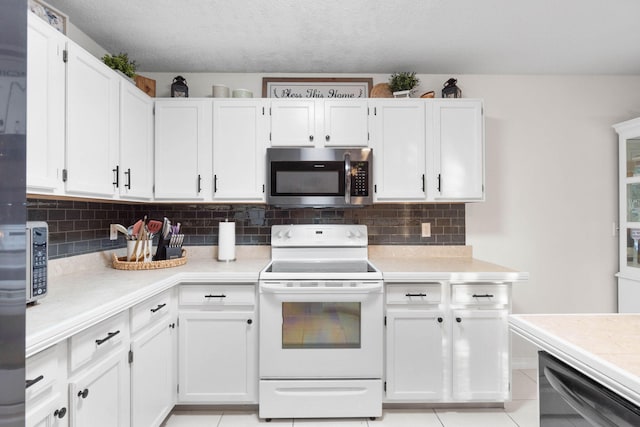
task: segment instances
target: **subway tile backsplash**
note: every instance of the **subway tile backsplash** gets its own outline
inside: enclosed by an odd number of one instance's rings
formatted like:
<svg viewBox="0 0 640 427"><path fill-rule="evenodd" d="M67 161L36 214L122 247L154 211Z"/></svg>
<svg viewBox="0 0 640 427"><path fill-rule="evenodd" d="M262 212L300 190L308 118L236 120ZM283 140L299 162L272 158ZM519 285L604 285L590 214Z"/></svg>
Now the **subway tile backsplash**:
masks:
<svg viewBox="0 0 640 427"><path fill-rule="evenodd" d="M109 224L118 222L126 227L146 215L150 218L162 220L166 216L174 223L181 222L186 245L216 245L218 237L218 223L226 219L236 222L236 241L238 245L270 245L270 229L272 225L291 224L363 224L368 226L370 245L465 245L465 204L378 204L362 208L340 209L285 209L259 204L136 204L66 200L28 199L27 204L28 220L48 222L50 235L49 255L52 259L117 248L126 247L124 237L120 233L116 241L109 240ZM421 237L421 225L424 221L431 224L431 237Z"/></svg>

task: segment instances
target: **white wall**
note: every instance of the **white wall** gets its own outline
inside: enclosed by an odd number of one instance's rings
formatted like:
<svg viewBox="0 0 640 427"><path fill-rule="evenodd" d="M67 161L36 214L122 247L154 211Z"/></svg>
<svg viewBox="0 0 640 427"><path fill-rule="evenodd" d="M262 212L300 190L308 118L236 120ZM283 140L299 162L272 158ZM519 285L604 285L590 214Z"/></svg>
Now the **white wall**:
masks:
<svg viewBox="0 0 640 427"><path fill-rule="evenodd" d="M467 243L473 246L474 257L531 273L529 283L514 286L513 313L559 313L616 312L617 238L613 232L617 219L617 138L611 124L640 116L640 76L533 76L463 75L457 77L464 97L484 98L486 135L486 202L467 205ZM211 97L211 84L220 84L252 90L257 98L261 95L262 74L181 74L187 79L192 97ZM514 365L525 366L535 362L535 348L517 337L513 337ZM442 84L449 76L420 75L421 85L416 94L433 89L439 97ZM141 73L157 80L157 96L169 96L169 86L176 73ZM389 75L372 75L375 83L387 81Z"/></svg>

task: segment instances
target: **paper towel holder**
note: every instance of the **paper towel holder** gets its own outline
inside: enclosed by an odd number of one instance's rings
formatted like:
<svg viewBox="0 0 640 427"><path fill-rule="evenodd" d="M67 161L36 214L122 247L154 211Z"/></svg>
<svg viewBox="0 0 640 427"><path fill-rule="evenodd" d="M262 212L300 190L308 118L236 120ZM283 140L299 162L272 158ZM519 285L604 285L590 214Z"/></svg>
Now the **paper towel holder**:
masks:
<svg viewBox="0 0 640 427"><path fill-rule="evenodd" d="M235 222L230 223L228 218L225 218L225 221L219 223L218 248L218 254L217 258L218 262L230 262L236 260L235 245ZM220 242L222 236L221 227L222 224L232 224L231 237L233 241L225 242L232 245L231 248L226 248L226 251L231 251L232 255L231 257L221 257L221 253L220 251L221 247Z"/></svg>

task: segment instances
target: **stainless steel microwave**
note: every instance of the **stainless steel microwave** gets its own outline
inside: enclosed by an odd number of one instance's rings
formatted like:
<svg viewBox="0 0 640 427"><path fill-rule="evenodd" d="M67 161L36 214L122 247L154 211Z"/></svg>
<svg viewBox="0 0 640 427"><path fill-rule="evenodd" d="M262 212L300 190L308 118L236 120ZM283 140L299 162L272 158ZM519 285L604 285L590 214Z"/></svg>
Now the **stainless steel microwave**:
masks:
<svg viewBox="0 0 640 427"><path fill-rule="evenodd" d="M373 203L372 150L368 148L338 149L327 148L267 148L267 185L266 200L268 204L284 207L349 207L369 205Z"/></svg>

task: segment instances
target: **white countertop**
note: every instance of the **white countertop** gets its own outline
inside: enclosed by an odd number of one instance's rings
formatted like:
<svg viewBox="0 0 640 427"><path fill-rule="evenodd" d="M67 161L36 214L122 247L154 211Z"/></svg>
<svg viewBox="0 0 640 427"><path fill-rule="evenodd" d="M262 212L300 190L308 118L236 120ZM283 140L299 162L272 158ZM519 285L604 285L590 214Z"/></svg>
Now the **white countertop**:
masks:
<svg viewBox="0 0 640 427"><path fill-rule="evenodd" d="M270 246L238 246L236 250L237 260L232 262L217 262L215 247L187 247L187 264L178 267L153 270L127 271L112 269L110 257L111 251L97 254L91 254L51 261L48 295L37 304L27 308L26 323L26 357L30 356L95 324L179 283L190 282L257 283L260 272L270 260ZM528 279L528 275L496 265L473 259L470 247L406 247L402 246L386 247L370 247L369 258L374 265L383 272L384 279L393 281L448 280L472 281L477 280L514 282Z"/></svg>
<svg viewBox="0 0 640 427"><path fill-rule="evenodd" d="M555 314L541 315L510 315L509 323L512 331L532 342L542 349L599 382L637 405L640 405L640 314Z"/></svg>

